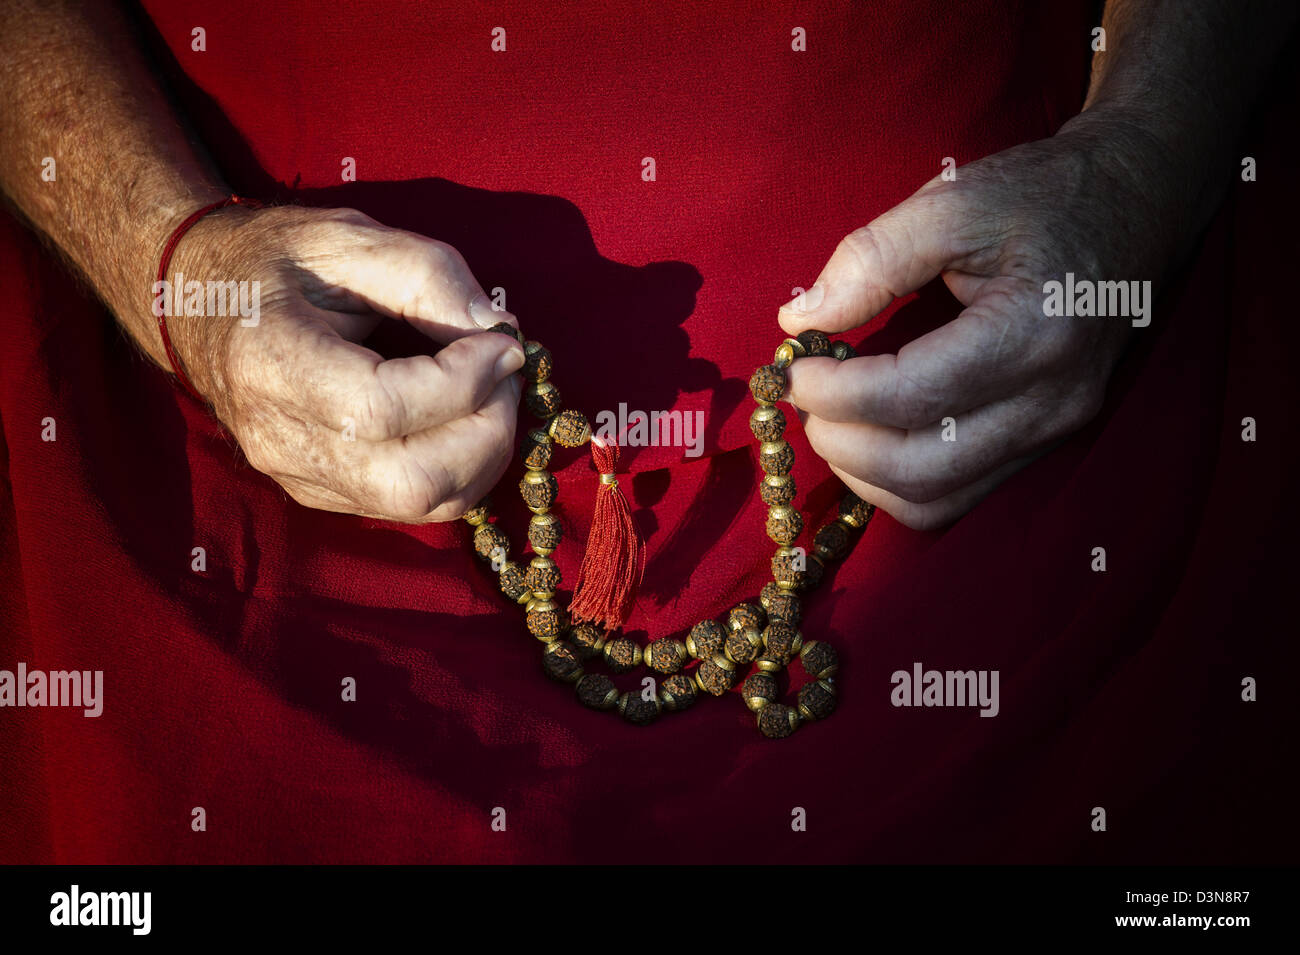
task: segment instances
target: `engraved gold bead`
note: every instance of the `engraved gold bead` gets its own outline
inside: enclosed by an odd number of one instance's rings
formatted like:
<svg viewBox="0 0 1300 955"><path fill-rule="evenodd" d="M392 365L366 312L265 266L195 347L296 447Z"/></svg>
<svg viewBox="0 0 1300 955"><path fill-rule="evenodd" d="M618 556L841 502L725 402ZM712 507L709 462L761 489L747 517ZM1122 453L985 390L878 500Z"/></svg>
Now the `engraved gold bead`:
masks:
<svg viewBox="0 0 1300 955"><path fill-rule="evenodd" d="M782 342L777 348L774 355L773 365L777 368L783 370L788 369L797 357L794 350L788 342Z"/></svg>

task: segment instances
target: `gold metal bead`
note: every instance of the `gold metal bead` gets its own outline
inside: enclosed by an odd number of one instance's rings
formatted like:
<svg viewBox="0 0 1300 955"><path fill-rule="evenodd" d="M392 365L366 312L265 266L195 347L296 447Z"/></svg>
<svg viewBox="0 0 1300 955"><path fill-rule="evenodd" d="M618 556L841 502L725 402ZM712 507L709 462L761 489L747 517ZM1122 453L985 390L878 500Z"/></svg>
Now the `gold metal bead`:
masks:
<svg viewBox="0 0 1300 955"><path fill-rule="evenodd" d="M491 515L489 501L485 498L465 513L462 517L471 526L476 527L481 525L488 521Z"/></svg>
<svg viewBox="0 0 1300 955"><path fill-rule="evenodd" d="M770 657L761 657L756 661L755 665L760 672L776 673L783 669L783 663L779 660L774 659Z"/></svg>
<svg viewBox="0 0 1300 955"><path fill-rule="evenodd" d="M857 356L853 348L845 342L837 341L831 344L830 355L840 362Z"/></svg>
<svg viewBox="0 0 1300 955"><path fill-rule="evenodd" d="M796 358L806 357L807 350L802 342L796 338L787 338L783 340L782 345L786 345L790 346L792 352Z"/></svg>
<svg viewBox="0 0 1300 955"><path fill-rule="evenodd" d="M785 370L792 364L797 357L789 342L784 342L778 346L775 352L773 363L778 369Z"/></svg>

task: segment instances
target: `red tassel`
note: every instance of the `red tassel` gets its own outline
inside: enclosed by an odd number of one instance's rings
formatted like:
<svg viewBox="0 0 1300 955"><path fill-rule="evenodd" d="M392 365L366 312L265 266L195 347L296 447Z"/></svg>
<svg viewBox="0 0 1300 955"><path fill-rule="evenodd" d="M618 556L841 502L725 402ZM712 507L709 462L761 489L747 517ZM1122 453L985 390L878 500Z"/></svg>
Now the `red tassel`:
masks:
<svg viewBox="0 0 1300 955"><path fill-rule="evenodd" d="M591 439L593 461L602 479L597 491L590 535L569 608L573 620L602 624L606 630L618 630L628 618L644 572L645 556L644 544L632 519L629 505L615 478L618 461L618 446L611 438L608 443L594 435Z"/></svg>

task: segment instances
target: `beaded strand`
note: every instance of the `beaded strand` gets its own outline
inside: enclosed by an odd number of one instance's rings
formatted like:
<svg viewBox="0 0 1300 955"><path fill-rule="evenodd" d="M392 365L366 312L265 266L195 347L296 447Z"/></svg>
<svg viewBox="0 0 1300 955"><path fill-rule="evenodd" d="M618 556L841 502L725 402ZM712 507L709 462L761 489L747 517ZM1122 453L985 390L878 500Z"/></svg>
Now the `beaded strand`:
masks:
<svg viewBox="0 0 1300 955"><path fill-rule="evenodd" d="M759 444L758 461L764 474L758 493L768 508L765 531L777 547L771 562L773 580L763 587L757 603L739 603L722 623L711 618L697 623L682 640L666 636L643 647L626 636L613 636L595 623L573 622L557 599L561 573L551 557L563 537L560 521L551 511L559 492L555 477L548 470L555 444L572 449L592 439L592 429L582 413L562 408L560 392L550 379L553 364L551 352L504 322L489 330L514 336L525 349L526 406L542 425L527 432L519 450L525 470L518 489L531 514L527 535L534 554L526 569L509 559L510 539L493 519L487 498L465 514L475 552L486 561L500 561L499 586L505 595L524 608L526 629L543 644L542 665L548 677L573 686L580 703L595 710L616 710L631 724L646 725L665 713L689 708L701 693L721 697L735 686L742 667L753 665L739 692L765 737L786 738L805 722L828 718L836 708L837 653L828 642L802 639L800 597L819 585L827 563L845 558L876 509L847 490L840 503L838 516L815 532L811 554L794 545L803 531L803 518L794 506L793 449L784 439L785 415L776 405L786 391L786 371L798 358L829 356L842 361L855 355L851 347L812 330L781 342L772 363L756 369L749 387L758 406L750 417L750 428ZM585 671L584 664L598 657L613 674L624 674L643 664L660 676L650 700L640 690L620 692L608 675ZM810 679L799 689L792 706L778 701L777 676L797 655ZM616 475L601 474L602 484L617 483Z"/></svg>

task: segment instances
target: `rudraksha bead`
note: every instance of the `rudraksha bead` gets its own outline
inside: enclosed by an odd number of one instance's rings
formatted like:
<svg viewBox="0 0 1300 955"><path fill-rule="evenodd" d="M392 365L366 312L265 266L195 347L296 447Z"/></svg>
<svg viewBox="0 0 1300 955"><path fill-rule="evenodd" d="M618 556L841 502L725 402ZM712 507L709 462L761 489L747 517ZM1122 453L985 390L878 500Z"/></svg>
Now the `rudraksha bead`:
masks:
<svg viewBox="0 0 1300 955"><path fill-rule="evenodd" d="M801 721L801 717L795 709L784 704L772 703L758 711L757 722L760 730L767 738L778 739L788 737L797 729Z"/></svg>
<svg viewBox="0 0 1300 955"><path fill-rule="evenodd" d="M840 341L832 342L830 356L840 361L856 357L855 350L848 343Z"/></svg>
<svg viewBox="0 0 1300 955"><path fill-rule="evenodd" d="M866 526L874 513L875 506L864 501L851 492L846 492L840 502L839 509L840 519L852 527L859 529Z"/></svg>
<svg viewBox="0 0 1300 955"><path fill-rule="evenodd" d="M836 692L832 684L825 679L803 685L797 695L797 702L800 715L807 721L825 719L834 712L837 702Z"/></svg>
<svg viewBox="0 0 1300 955"><path fill-rule="evenodd" d="M590 659L600 655L603 651L607 641L607 633L598 625L587 622L582 622L573 626L569 635L569 639L581 659Z"/></svg>
<svg viewBox="0 0 1300 955"><path fill-rule="evenodd" d="M805 570L799 584L799 590L804 593L815 589L820 583L823 577L825 568L822 559L815 554L807 554Z"/></svg>
<svg viewBox="0 0 1300 955"><path fill-rule="evenodd" d="M785 372L773 365L765 365L759 367L754 373L750 381L750 390L756 401L766 404L772 404L781 399L786 387L786 379Z"/></svg>
<svg viewBox="0 0 1300 955"><path fill-rule="evenodd" d="M561 445L568 448L577 447L591 438L591 429L586 417L577 411L569 409L562 411L551 420L548 426L547 432L552 439Z"/></svg>
<svg viewBox="0 0 1300 955"><path fill-rule="evenodd" d="M772 620L763 632L763 642L766 655L784 662L789 662L802 646L802 636L795 626L779 620Z"/></svg>
<svg viewBox="0 0 1300 955"><path fill-rule="evenodd" d="M784 589L794 589L803 587L805 576L805 571L808 561L807 556L796 548L783 546L778 548L771 562L771 570L774 580Z"/></svg>
<svg viewBox="0 0 1300 955"><path fill-rule="evenodd" d="M709 659L702 660L695 672L696 681L700 689L714 696L720 696L726 693L734 684L736 677L735 665L724 656L718 654Z"/></svg>
<svg viewBox="0 0 1300 955"><path fill-rule="evenodd" d="M525 340L521 331L507 322L498 322L485 331L496 333L506 334L518 341L521 346L525 344Z"/></svg>
<svg viewBox="0 0 1300 955"><path fill-rule="evenodd" d="M686 647L691 656L697 659L707 660L722 651L726 635L726 630L718 621L710 619L698 622L691 630L686 639Z"/></svg>
<svg viewBox="0 0 1300 955"><path fill-rule="evenodd" d="M730 611L728 619L728 627L732 630L750 629L761 630L766 622L766 615L761 606L746 602L737 605Z"/></svg>
<svg viewBox="0 0 1300 955"><path fill-rule="evenodd" d="M543 653L543 667L548 676L558 681L566 683L575 683L582 677L583 672L576 649L568 641L556 640L547 645Z"/></svg>
<svg viewBox="0 0 1300 955"><path fill-rule="evenodd" d="M805 347L808 357L819 357L831 355L831 343L829 337L823 331L808 330L798 334L797 339Z"/></svg>
<svg viewBox="0 0 1300 955"><path fill-rule="evenodd" d="M726 657L738 665L744 665L754 661L759 655L762 650L762 636L758 630L750 627L735 630L727 636L724 647Z"/></svg>
<svg viewBox="0 0 1300 955"><path fill-rule="evenodd" d="M499 582L501 591L512 600L517 601L530 591L526 583L526 571L514 562L506 562L499 573Z"/></svg>
<svg viewBox="0 0 1300 955"><path fill-rule="evenodd" d="M675 712L685 710L696 701L698 693L697 686L691 677L683 673L677 673L668 677L661 682L659 690L659 697L661 704L666 711Z"/></svg>
<svg viewBox="0 0 1300 955"><path fill-rule="evenodd" d="M646 649L644 655L646 664L652 669L660 673L667 674L677 673L689 658L685 647L682 642L668 637L651 642Z"/></svg>
<svg viewBox="0 0 1300 955"><path fill-rule="evenodd" d="M542 470L547 467L552 456L553 448L550 437L543 431L539 429L533 429L528 431L521 443L520 456L526 468L532 470Z"/></svg>
<svg viewBox="0 0 1300 955"><path fill-rule="evenodd" d="M580 702L587 707L598 710L610 710L616 705L619 698L618 690L610 679L602 674L589 673L582 676L576 685L576 693Z"/></svg>
<svg viewBox="0 0 1300 955"><path fill-rule="evenodd" d="M604 649L604 658L606 663L614 673L625 673L641 664L643 656L641 646L634 641L626 637L621 637L608 641Z"/></svg>
<svg viewBox="0 0 1300 955"><path fill-rule="evenodd" d="M476 527L485 523L490 517L490 501L485 497L481 502L468 510L461 518L469 524Z"/></svg>
<svg viewBox="0 0 1300 955"><path fill-rule="evenodd" d="M771 506L780 506L789 505L796 495L796 486L793 476L787 475L766 474L759 487L760 497L764 504Z"/></svg>
<svg viewBox="0 0 1300 955"><path fill-rule="evenodd" d="M476 553L485 560L491 560L496 556L502 557L509 552L509 540L505 532L495 525L485 523L476 527L473 534L473 545Z"/></svg>
<svg viewBox="0 0 1300 955"><path fill-rule="evenodd" d="M831 560L840 560L847 554L851 543L851 537L849 527L843 522L837 520L829 523L818 530L814 537L814 546L819 556Z"/></svg>
<svg viewBox="0 0 1300 955"><path fill-rule="evenodd" d="M790 444L783 440L760 443L759 454L759 463L765 473L771 475L788 475L794 463L794 451Z"/></svg>
<svg viewBox="0 0 1300 955"><path fill-rule="evenodd" d="M750 675L741 686L741 694L748 708L753 712L757 712L774 701L778 695L778 688L776 680L772 674L761 672L757 672Z"/></svg>
<svg viewBox="0 0 1300 955"><path fill-rule="evenodd" d="M796 509L788 505L780 505L769 508L766 524L766 531L770 539L781 545L790 545L796 541L803 528L803 522L802 517Z"/></svg>
<svg viewBox="0 0 1300 955"><path fill-rule="evenodd" d="M829 644L822 641L813 640L804 644L800 652L800 656L804 669L813 680L820 680L834 675L838 668L838 655L834 648Z"/></svg>
<svg viewBox="0 0 1300 955"><path fill-rule="evenodd" d="M779 620L797 627L801 619L801 605L798 597L790 591L781 589L776 582L772 581L764 586L760 600L768 614L769 621Z"/></svg>
<svg viewBox="0 0 1300 955"><path fill-rule="evenodd" d="M550 382L538 382L529 385L525 392L525 402L530 411L537 417L543 419L548 419L560 411L562 403L561 395L558 388Z"/></svg>
<svg viewBox="0 0 1300 955"><path fill-rule="evenodd" d="M770 405L757 407L752 413L749 420L751 430L757 440L762 441L773 441L781 439L784 433L787 423L782 409Z"/></svg>
<svg viewBox="0 0 1300 955"><path fill-rule="evenodd" d="M531 518L528 530L528 538L535 552L542 556L548 556L558 545L562 537L562 526L558 517L548 513L537 513Z"/></svg>
<svg viewBox="0 0 1300 955"><path fill-rule="evenodd" d="M519 484L521 496L528 507L535 512L540 512L548 509L554 504L558 491L558 486L555 478L550 472L539 470L528 470Z"/></svg>
<svg viewBox="0 0 1300 955"><path fill-rule="evenodd" d="M549 642L560 636L564 628L564 613L554 601L540 599L529 602L526 611L526 625L530 633L544 642Z"/></svg>
<svg viewBox="0 0 1300 955"><path fill-rule="evenodd" d="M528 589L539 595L546 594L553 595L557 589L561 580L561 572L554 562L547 557L537 556L531 560L526 576L526 584Z"/></svg>
<svg viewBox="0 0 1300 955"><path fill-rule="evenodd" d="M525 362L521 370L525 379L531 382L545 382L550 376L552 369L552 355L546 347L535 341L524 341Z"/></svg>
<svg viewBox="0 0 1300 955"><path fill-rule="evenodd" d="M649 700L644 699L639 691L625 691L619 698L617 706L620 713L627 722L637 725L645 725L651 723L659 716L661 705L657 697L653 697Z"/></svg>

